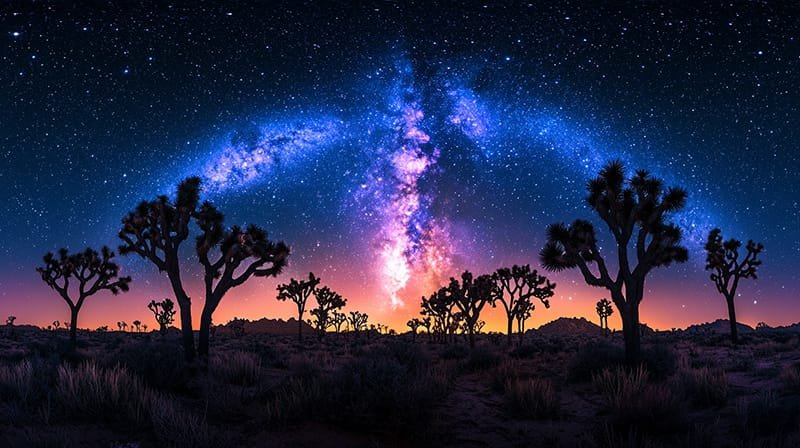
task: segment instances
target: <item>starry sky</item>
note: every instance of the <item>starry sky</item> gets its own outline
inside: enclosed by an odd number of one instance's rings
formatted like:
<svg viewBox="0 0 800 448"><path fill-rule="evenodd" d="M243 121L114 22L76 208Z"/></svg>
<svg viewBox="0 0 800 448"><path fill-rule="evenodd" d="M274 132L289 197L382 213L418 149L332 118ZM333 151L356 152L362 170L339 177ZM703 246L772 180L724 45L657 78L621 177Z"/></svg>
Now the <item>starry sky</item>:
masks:
<svg viewBox="0 0 800 448"><path fill-rule="evenodd" d="M131 10L94 1L92 9L51 3L5 2L0 6L0 208L0 315L16 314L19 323L47 324L68 316L66 305L39 279L35 269L46 251L117 245L121 218L141 200L172 193L179 180L193 174L203 178L204 196L225 212L227 224L257 223L292 246L289 268L277 279L255 279L228 293L214 319L291 317L294 305L275 301L275 284L313 271L348 299L348 306L400 330L419 310L419 298L465 269L481 274L515 263L537 265L547 223L585 218L601 224L583 205L584 185L609 159L622 159L630 169L643 168L690 192L687 209L674 218L685 230L691 260L683 265L655 270L648 279L641 320L657 328L681 327L726 316L724 302L704 272L702 245L710 228L720 226L724 236L765 243L759 279L740 284L737 316L744 323L786 324L800 320L800 285L795 261L800 252L800 183L796 171L800 164L800 9L785 2L670 7L653 1L606 5L583 2L366 2L360 5L311 2L193 3L191 7L146 1ZM80 326L114 325L119 320L152 320L144 305L152 299L171 296L167 281L152 265L132 256L119 258L124 273L133 276L131 292L116 297L103 293L86 301ZM606 291L586 286L577 271L547 275L558 283L551 309L536 309L529 328L562 316L596 318L594 304ZM198 316L202 301L199 267L188 243L183 272ZM491 330L503 327L496 309L485 315ZM621 326L615 313L610 326Z"/></svg>

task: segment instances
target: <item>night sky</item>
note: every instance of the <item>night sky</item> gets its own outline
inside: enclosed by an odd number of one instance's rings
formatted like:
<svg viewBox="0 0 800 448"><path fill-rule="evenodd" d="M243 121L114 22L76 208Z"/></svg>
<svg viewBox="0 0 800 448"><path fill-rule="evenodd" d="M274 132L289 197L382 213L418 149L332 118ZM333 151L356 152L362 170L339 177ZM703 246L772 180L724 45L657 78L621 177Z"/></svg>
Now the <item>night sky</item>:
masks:
<svg viewBox="0 0 800 448"><path fill-rule="evenodd" d="M703 243L710 228L720 226L724 236L761 241L766 246L758 280L741 282L737 310L741 322L778 325L799 321L800 185L796 171L800 164L800 10L784 2L673 8L650 1L611 6L590 5L586 2L474 4L397 1L359 6L265 2L248 6L192 2L193 8L145 2L132 11L94 1L95 9L71 9L56 2L0 4L0 208L0 315L40 325L68 318L67 307L34 272L46 251L117 245L121 218L141 200L172 193L180 179L195 174L204 178L204 194L225 213L227 224L257 223L292 246L289 268L278 279L255 279L229 293L215 315L216 323L239 317L290 317L295 306L275 301L275 284L313 271L349 300L347 310L359 309L399 330L419 309L419 298L466 268L480 274L515 263L537 264L546 224L586 217L601 225L583 204L585 182L606 162L619 157L630 169L643 168L690 192L687 209L675 218L686 230L690 262L656 270L649 276L641 320L662 329L725 318L725 304L704 271ZM80 321L84 327L152 319L144 304L171 295L167 281L151 264L132 256L118 258L125 274L133 275L131 292L115 297L105 293L88 299ZM587 287L577 270L547 275L559 284L550 310L536 309L529 328L564 315L597 319L593 306L606 290ZM188 249L183 267L198 318L202 300L197 260ZM489 329L500 329L499 314L488 314ZM616 312L610 326L620 327Z"/></svg>

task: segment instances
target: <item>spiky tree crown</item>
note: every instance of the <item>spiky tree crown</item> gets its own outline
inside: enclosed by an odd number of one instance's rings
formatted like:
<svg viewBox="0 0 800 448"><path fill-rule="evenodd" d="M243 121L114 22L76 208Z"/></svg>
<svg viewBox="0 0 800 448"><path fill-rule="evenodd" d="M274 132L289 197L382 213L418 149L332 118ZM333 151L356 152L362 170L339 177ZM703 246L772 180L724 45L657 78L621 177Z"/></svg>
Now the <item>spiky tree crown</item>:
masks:
<svg viewBox="0 0 800 448"><path fill-rule="evenodd" d="M666 266L674 262L685 262L688 258L688 250L680 244L682 237L680 228L666 220L670 214L685 207L687 192L677 187L664 188L662 181L643 170L638 171L626 181L624 165L616 160L606 165L595 179L588 182L586 202L607 225L619 245L626 248L631 239L635 239L637 257L640 265L645 272L654 267ZM547 230L547 242L539 256L545 268L551 271L560 271L592 263L602 263L594 228L589 221L577 220L568 226L562 223L550 225ZM596 282L595 286L606 286Z"/></svg>
<svg viewBox="0 0 800 448"><path fill-rule="evenodd" d="M732 238L724 242L719 228L714 228L709 234L704 248L706 252L706 270L712 271L710 277L721 293L727 293L736 286L732 281L737 281L741 278L757 278L757 270L762 262L758 257L764 248L763 244L749 240L746 247L746 255L740 260L739 253L742 243L738 240Z"/></svg>
<svg viewBox="0 0 800 448"><path fill-rule="evenodd" d="M119 293L128 291L131 277L118 277L119 267L113 260L114 254L108 247L103 246L100 253L90 248L78 253L71 254L64 248L60 249L57 256L49 252L43 257L44 265L36 269L45 283L60 294L66 300L72 304L69 294L70 280L78 281L78 301L99 291L105 289L115 295Z"/></svg>

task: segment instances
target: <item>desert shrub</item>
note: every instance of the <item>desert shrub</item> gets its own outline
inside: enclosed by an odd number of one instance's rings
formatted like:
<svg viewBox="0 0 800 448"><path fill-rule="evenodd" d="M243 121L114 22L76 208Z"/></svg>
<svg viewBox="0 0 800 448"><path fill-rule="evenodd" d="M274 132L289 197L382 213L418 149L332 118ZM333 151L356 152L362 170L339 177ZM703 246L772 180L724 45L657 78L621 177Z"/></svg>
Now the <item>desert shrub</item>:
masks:
<svg viewBox="0 0 800 448"><path fill-rule="evenodd" d="M192 377L191 370L186 364L181 346L172 341L166 341L159 338L155 340L135 343L126 345L102 358L97 361L102 367L111 368L118 364L140 377L148 386L158 390L174 392L185 392L189 387L189 383Z"/></svg>
<svg viewBox="0 0 800 448"><path fill-rule="evenodd" d="M29 361L25 360L21 362L13 365L0 365L0 399L5 400L17 400L26 403L32 394L34 387L33 381L34 377L33 367Z"/></svg>
<svg viewBox="0 0 800 448"><path fill-rule="evenodd" d="M779 397L772 391L767 391L748 401L742 400L737 404L736 412L739 422L739 427L746 434L752 434L763 436L782 434L796 430L798 426L798 417L800 413L800 402L797 397Z"/></svg>
<svg viewBox="0 0 800 448"><path fill-rule="evenodd" d="M153 395L142 383L139 379L131 375L125 368L118 366L108 369L99 368L94 362L86 362L74 367L63 365L58 368L55 393L58 402L69 416L79 420L124 422L142 424L146 419Z"/></svg>
<svg viewBox="0 0 800 448"><path fill-rule="evenodd" d="M507 401L509 410L512 416L533 419L555 419L559 417L560 411L560 404L558 395L552 382L548 380L532 379L513 379L508 381L505 387L505 397Z"/></svg>
<svg viewBox="0 0 800 448"><path fill-rule="evenodd" d="M492 371L490 375L490 384L493 391L501 393L505 392L505 389L509 382L520 378L521 371L520 366L517 361L512 359L510 360L505 360L497 365Z"/></svg>
<svg viewBox="0 0 800 448"><path fill-rule="evenodd" d="M581 347L572 358L567 368L567 379L573 382L583 382L591 380L594 375L608 368L624 364L625 360L625 356L624 349L607 341L593 341Z"/></svg>
<svg viewBox="0 0 800 448"><path fill-rule="evenodd" d="M677 370L678 362L678 358L674 350L663 344L655 344L644 348L641 353L641 361L647 369L650 378L657 380L662 380L672 375Z"/></svg>
<svg viewBox="0 0 800 448"><path fill-rule="evenodd" d="M692 405L699 408L705 408L715 406L723 406L727 401L729 390L729 385L724 371L712 370L704 367L700 369L690 369L682 370L678 376L678 380L681 387L688 397Z"/></svg>
<svg viewBox="0 0 800 448"><path fill-rule="evenodd" d="M213 442L208 425L200 416L187 412L173 401L163 397L154 399L150 417L153 431L160 446L172 448L200 448L216 446Z"/></svg>
<svg viewBox="0 0 800 448"><path fill-rule="evenodd" d="M209 372L216 378L229 384L246 385L252 385L257 383L261 375L261 363L257 356L251 353L239 351L216 352L209 361Z"/></svg>
<svg viewBox="0 0 800 448"><path fill-rule="evenodd" d="M786 365L781 369L780 374L780 378L785 387L790 391L795 392L800 392L800 363L796 363L794 364Z"/></svg>
<svg viewBox="0 0 800 448"><path fill-rule="evenodd" d="M728 357L728 361L725 370L732 372L748 372L752 370L755 364L755 361L753 355L748 353L741 353L734 356Z"/></svg>
<svg viewBox="0 0 800 448"><path fill-rule="evenodd" d="M611 410L611 424L615 431L624 433L633 430L647 434L662 435L672 435L681 433L687 429L688 418L684 403L666 384L648 384L648 372L643 366L633 369L619 367L612 369L606 369L593 377L593 384L600 390Z"/></svg>
<svg viewBox="0 0 800 448"><path fill-rule="evenodd" d="M287 381L280 386L275 394L268 399L264 407L264 418L267 424L273 425L291 423L314 417L319 410L318 406L323 402L323 384L320 378L305 377L307 378L290 377Z"/></svg>
<svg viewBox="0 0 800 448"><path fill-rule="evenodd" d="M461 360L466 358L470 355L470 351L468 347L464 345L458 344L454 344L452 345L448 345L441 351L440 356L442 359L451 360Z"/></svg>
<svg viewBox="0 0 800 448"><path fill-rule="evenodd" d="M516 359L520 359L531 358L540 352L541 350L540 348L534 345L527 344L525 345L521 345L516 347L510 351L509 356Z"/></svg>
<svg viewBox="0 0 800 448"><path fill-rule="evenodd" d="M495 367L500 364L502 358L499 354L484 346L478 346L472 350L467 358L462 361L464 369L471 372L480 371L484 371Z"/></svg>
<svg viewBox="0 0 800 448"><path fill-rule="evenodd" d="M377 348L373 353L347 362L337 369L324 385L324 390L327 413L326 418L345 426L373 431L377 428L398 428L423 430L429 423L433 407L447 391L450 379L446 371L425 365L416 365L405 358L399 359L396 352ZM403 436L414 435L405 432Z"/></svg>

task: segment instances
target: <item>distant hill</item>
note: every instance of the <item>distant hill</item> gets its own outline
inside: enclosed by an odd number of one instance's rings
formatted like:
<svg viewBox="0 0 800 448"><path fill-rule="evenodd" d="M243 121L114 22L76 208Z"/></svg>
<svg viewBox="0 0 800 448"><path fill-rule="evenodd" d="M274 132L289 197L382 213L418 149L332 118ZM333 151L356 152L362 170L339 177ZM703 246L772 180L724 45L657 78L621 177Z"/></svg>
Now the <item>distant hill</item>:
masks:
<svg viewBox="0 0 800 448"><path fill-rule="evenodd" d="M686 333L695 334L726 334L730 333L730 321L725 319L719 319L714 322L692 325L685 330ZM742 323L737 323L737 327L739 334L744 334L751 333L755 331L752 327Z"/></svg>
<svg viewBox="0 0 800 448"><path fill-rule="evenodd" d="M603 330L598 325L583 318L574 318L562 317L543 325L536 330L537 334L552 336L557 336L571 334L580 334L594 336L598 336L603 334Z"/></svg>
<svg viewBox="0 0 800 448"><path fill-rule="evenodd" d="M263 318L255 321L245 321L244 326L245 334L262 334L285 335L297 335L297 320L293 318L284 321L283 319L271 319ZM312 334L315 330L307 323L303 321L303 334ZM228 324L218 326L217 332L222 334L232 331L228 328Z"/></svg>

